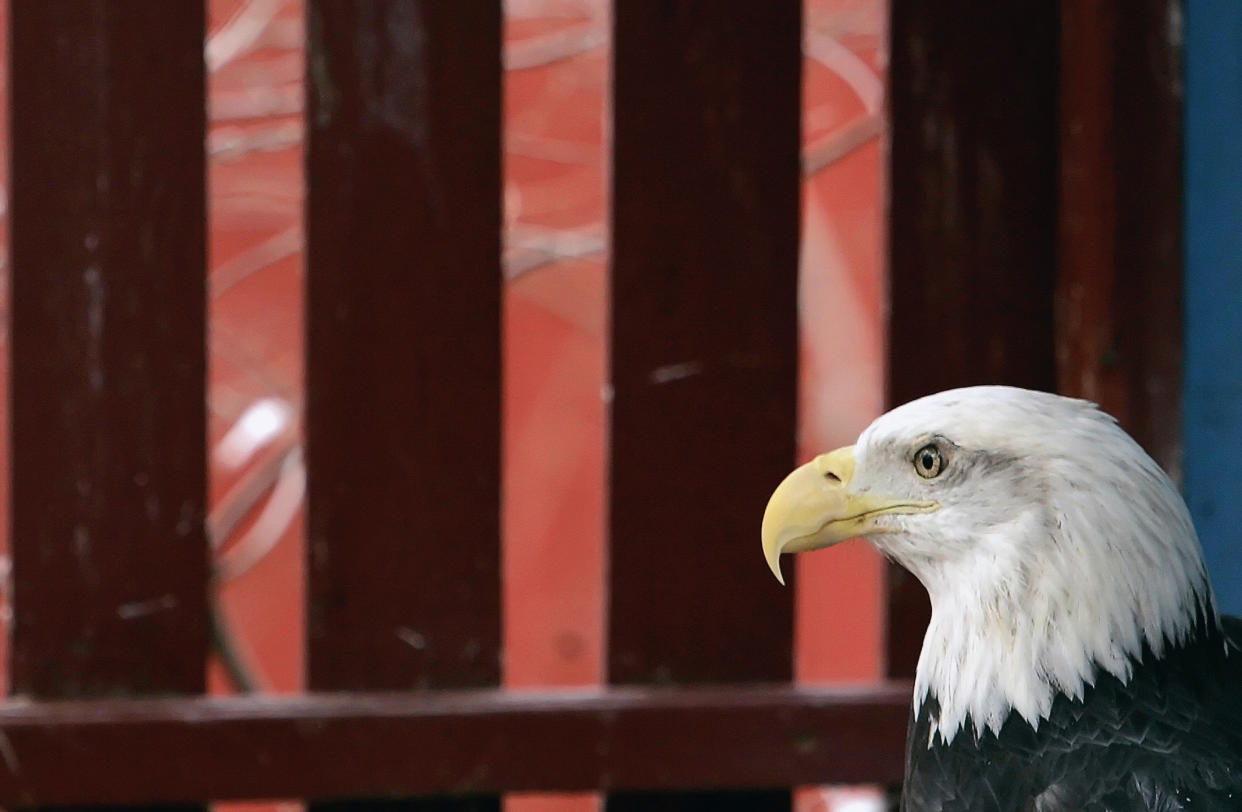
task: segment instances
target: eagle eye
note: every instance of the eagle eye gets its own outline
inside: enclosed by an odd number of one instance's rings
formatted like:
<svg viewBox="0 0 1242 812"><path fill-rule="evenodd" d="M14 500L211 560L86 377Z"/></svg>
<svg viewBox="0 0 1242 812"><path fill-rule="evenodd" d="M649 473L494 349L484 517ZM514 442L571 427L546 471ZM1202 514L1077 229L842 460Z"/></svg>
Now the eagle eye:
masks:
<svg viewBox="0 0 1242 812"><path fill-rule="evenodd" d="M944 465L943 455L937 445L930 443L918 449L915 453L913 463L916 471L920 477L927 479L935 478L942 472Z"/></svg>

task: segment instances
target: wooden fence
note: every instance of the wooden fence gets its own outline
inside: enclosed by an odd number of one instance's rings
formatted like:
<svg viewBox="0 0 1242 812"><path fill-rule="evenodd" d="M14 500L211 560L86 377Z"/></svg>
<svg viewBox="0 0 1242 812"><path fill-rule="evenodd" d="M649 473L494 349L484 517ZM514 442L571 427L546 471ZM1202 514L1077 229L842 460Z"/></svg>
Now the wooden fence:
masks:
<svg viewBox="0 0 1242 812"><path fill-rule="evenodd" d="M795 462L801 4L619 1L614 12L608 689L596 692L510 694L499 690L501 11L497 0L308 0L307 208L308 696L202 698L209 631L205 416L204 14L201 0L51 0L10 5L12 161L12 700L0 708L0 804L193 804L223 798L425 798L382 808L495 809L504 790L605 790L609 809L789 809L791 786L812 782L899 782L912 652L917 650L923 599L909 581L893 577L889 682L850 690L792 685L792 590L774 591L758 554L757 526L768 491ZM1176 458L1179 299L1176 88L1153 53L1174 59L1167 3L1149 2L1121 27L1118 1L1056 6L1028 1L997 9L893 0L890 388L894 401L959 383L1002 381L1095 394L1168 461ZM693 362L696 374L661 386L662 371ZM400 628L415 628L425 645L398 644ZM1160 322L1167 341L1134 324Z"/></svg>

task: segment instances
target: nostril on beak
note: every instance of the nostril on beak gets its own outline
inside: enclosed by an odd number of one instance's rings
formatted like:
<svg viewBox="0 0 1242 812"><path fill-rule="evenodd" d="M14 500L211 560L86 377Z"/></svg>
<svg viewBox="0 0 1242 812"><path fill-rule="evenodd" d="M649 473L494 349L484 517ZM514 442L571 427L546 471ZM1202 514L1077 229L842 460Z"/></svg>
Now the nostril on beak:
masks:
<svg viewBox="0 0 1242 812"><path fill-rule="evenodd" d="M836 484L840 484L841 480L839 476L832 471L828 471L823 475L827 480Z"/></svg>

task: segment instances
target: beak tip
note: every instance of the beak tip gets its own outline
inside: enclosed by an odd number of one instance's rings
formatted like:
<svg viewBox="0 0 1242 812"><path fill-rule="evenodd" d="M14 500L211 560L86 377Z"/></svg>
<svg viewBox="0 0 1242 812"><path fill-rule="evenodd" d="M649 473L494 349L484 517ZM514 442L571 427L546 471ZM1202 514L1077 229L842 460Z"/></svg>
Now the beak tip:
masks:
<svg viewBox="0 0 1242 812"><path fill-rule="evenodd" d="M783 587L786 583L781 571L780 562L780 553L778 550L775 555L766 556L768 565L772 573L778 581Z"/></svg>

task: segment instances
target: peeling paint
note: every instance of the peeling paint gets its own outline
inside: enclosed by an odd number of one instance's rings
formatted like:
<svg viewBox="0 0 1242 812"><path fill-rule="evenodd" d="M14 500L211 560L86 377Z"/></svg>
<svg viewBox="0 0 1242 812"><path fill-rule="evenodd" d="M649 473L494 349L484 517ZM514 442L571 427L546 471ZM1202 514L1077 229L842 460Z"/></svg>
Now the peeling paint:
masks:
<svg viewBox="0 0 1242 812"><path fill-rule="evenodd" d="M3 760L11 775L18 776L20 772L20 763L14 747L4 730L0 727L0 756Z"/></svg>
<svg viewBox="0 0 1242 812"><path fill-rule="evenodd" d="M93 568L90 553L90 532L85 524L76 524L73 530L73 550L80 569L84 572L90 572Z"/></svg>
<svg viewBox="0 0 1242 812"><path fill-rule="evenodd" d="M696 361L685 362L661 366L654 369L649 375L650 382L657 385L665 384L703 374L704 368L703 363Z"/></svg>
<svg viewBox="0 0 1242 812"><path fill-rule="evenodd" d="M367 36L360 39L360 51L363 80L369 84L360 95L365 101L370 115L407 139L410 145L421 151L426 148L428 139L429 95L427 76L429 69L425 24L418 5L401 4L379 13L387 16L383 25L367 26ZM387 36L371 37L375 31L382 31Z"/></svg>
<svg viewBox="0 0 1242 812"><path fill-rule="evenodd" d="M175 527L175 531L179 536L184 537L190 535L194 527L194 523L195 507L193 502L186 501L181 504L178 520Z"/></svg>
<svg viewBox="0 0 1242 812"><path fill-rule="evenodd" d="M309 8L308 23L308 38L313 47L308 48L310 59L307 71L307 80L314 102L311 107L314 113L314 126L322 130L329 128L340 105L341 95L333 80L331 67L328 62L328 49L322 46L324 38L321 11L312 3Z"/></svg>
<svg viewBox="0 0 1242 812"><path fill-rule="evenodd" d="M122 604L116 610L118 617L124 620L131 620L152 615L175 608L178 603L176 596L170 593L155 598L141 601L135 601Z"/></svg>
<svg viewBox="0 0 1242 812"><path fill-rule="evenodd" d="M92 391L99 392L103 390L105 383L105 373L102 358L102 343L106 298L106 291L100 266L93 262L83 273L83 281L86 293L86 305L88 378Z"/></svg>
<svg viewBox="0 0 1242 812"><path fill-rule="evenodd" d="M144 500L145 513L148 520L153 523L159 520L160 513L160 504L158 494L150 492Z"/></svg>
<svg viewBox="0 0 1242 812"><path fill-rule="evenodd" d="M416 650L422 651L426 649L427 641L423 634L408 627L403 626L396 629L395 634L398 638Z"/></svg>

